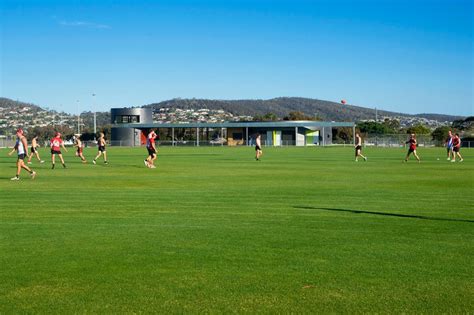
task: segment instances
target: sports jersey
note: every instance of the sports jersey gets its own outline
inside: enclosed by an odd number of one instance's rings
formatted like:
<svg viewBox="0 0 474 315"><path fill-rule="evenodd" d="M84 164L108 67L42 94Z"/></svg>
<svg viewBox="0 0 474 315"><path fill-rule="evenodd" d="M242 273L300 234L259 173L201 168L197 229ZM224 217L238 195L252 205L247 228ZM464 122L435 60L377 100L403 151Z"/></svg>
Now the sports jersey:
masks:
<svg viewBox="0 0 474 315"><path fill-rule="evenodd" d="M451 148L453 145L453 136L448 136L448 138L446 140L446 144L448 148Z"/></svg>
<svg viewBox="0 0 474 315"><path fill-rule="evenodd" d="M54 151L59 152L61 147L63 143L63 141L62 139L58 137L55 137L50 140L50 144L52 151Z"/></svg>
<svg viewBox="0 0 474 315"><path fill-rule="evenodd" d="M147 148L153 148L155 143L156 133L152 132L148 135L147 140L147 145L146 143Z"/></svg>
<svg viewBox="0 0 474 315"><path fill-rule="evenodd" d="M416 141L415 139L411 139L408 141L410 144L410 150L416 150Z"/></svg>
<svg viewBox="0 0 474 315"><path fill-rule="evenodd" d="M461 143L460 144L460 139L457 137L453 137L453 140L452 145L457 148L459 148Z"/></svg>
<svg viewBox="0 0 474 315"><path fill-rule="evenodd" d="M26 154L26 149L23 144L23 143L20 138L17 138L16 145L15 145L17 148L17 154L19 155Z"/></svg>

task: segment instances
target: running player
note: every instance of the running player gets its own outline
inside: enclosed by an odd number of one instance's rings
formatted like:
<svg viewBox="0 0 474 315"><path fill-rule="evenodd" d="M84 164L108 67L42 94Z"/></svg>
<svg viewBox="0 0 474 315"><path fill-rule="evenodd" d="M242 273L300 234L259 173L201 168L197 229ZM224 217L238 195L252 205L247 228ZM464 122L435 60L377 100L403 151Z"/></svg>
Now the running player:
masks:
<svg viewBox="0 0 474 315"><path fill-rule="evenodd" d="M454 158L453 145L453 137L451 129L450 131L449 129L448 136L445 143L447 151L447 159L448 161L451 159L451 155L452 153Z"/></svg>
<svg viewBox="0 0 474 315"><path fill-rule="evenodd" d="M97 140L98 148L98 152L97 156L93 159L93 164L96 164L96 160L103 154L104 158L104 164L108 164L107 158L106 149L105 147L106 143L104 136L104 132L103 134L101 131L99 139Z"/></svg>
<svg viewBox="0 0 474 315"><path fill-rule="evenodd" d="M41 160L38 151L39 145L37 141L38 136L35 136L32 140L31 149L31 153L28 159L28 164L32 164L31 159L32 161L33 156L37 156L36 157L41 164L44 163L44 160Z"/></svg>
<svg viewBox="0 0 474 315"><path fill-rule="evenodd" d="M148 157L144 160L145 165L150 168L156 168L155 164L154 166L154 161L155 161L157 157L157 153L156 149L155 140L157 136L154 130L153 130L148 134L147 139L147 143L146 145L148 153Z"/></svg>
<svg viewBox="0 0 474 315"><path fill-rule="evenodd" d="M13 181L16 180L20 180L20 173L22 168L29 172L32 179L34 179L36 175L36 172L32 170L24 163L24 159L28 154L28 147L27 140L23 133L23 129L18 129L16 133L17 139L14 147L12 151L7 154L12 155L17 150L17 160L16 164L17 168L16 176L10 179Z"/></svg>
<svg viewBox="0 0 474 315"><path fill-rule="evenodd" d="M359 156L363 158L365 162L368 158L361 154L362 146L361 147L362 141L362 140L359 134L360 133L356 133L355 138L355 161L358 162L358 158Z"/></svg>
<svg viewBox="0 0 474 315"><path fill-rule="evenodd" d="M460 153L461 143L461 141L458 133L457 132L453 138L453 157L451 161L451 162L455 162L456 161L456 157L457 155L460 159L459 162L463 162L463 159Z"/></svg>
<svg viewBox="0 0 474 315"><path fill-rule="evenodd" d="M58 155L64 168L66 168L66 165L63 158L61 151L61 146L67 153L68 151L64 145L64 143L62 139L61 138L61 133L57 132L56 133L55 137L50 140L51 154L52 165L52 169L56 168L55 167L55 156Z"/></svg>
<svg viewBox="0 0 474 315"><path fill-rule="evenodd" d="M408 159L411 153L414 155L418 162L420 162L420 159L416 152L417 144L416 137L414 133L412 133L409 140L404 143L409 144L409 148L408 152L404 161L408 163Z"/></svg>
<svg viewBox="0 0 474 315"><path fill-rule="evenodd" d="M259 134L257 134L256 139L256 144L255 149L256 153L256 157L255 157L258 162L263 154L263 152L261 146L261 135Z"/></svg>
<svg viewBox="0 0 474 315"><path fill-rule="evenodd" d="M76 156L80 158L83 164L84 163L88 163L83 155L83 144L81 140L80 139L81 134L76 134L74 138L74 147L77 147Z"/></svg>

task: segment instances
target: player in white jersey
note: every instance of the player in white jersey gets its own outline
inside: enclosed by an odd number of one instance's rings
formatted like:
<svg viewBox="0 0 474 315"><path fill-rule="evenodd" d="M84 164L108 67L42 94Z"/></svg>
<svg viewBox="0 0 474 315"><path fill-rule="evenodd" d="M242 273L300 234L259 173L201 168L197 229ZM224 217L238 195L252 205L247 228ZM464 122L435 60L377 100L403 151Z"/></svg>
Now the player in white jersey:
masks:
<svg viewBox="0 0 474 315"><path fill-rule="evenodd" d="M24 162L25 157L28 157L28 146L26 137L23 135L23 131L22 129L18 129L16 133L17 139L16 143L13 149L8 155L12 155L16 150L18 156L16 164L17 166L17 172L15 177L11 178L11 180L19 180L20 178L20 173L22 168L29 172L32 179L34 179L36 175L36 172L35 172L28 167Z"/></svg>
<svg viewBox="0 0 474 315"><path fill-rule="evenodd" d="M259 134L257 134L256 139L256 144L255 148L256 154L255 158L258 162L263 154L263 152L261 146L261 135Z"/></svg>

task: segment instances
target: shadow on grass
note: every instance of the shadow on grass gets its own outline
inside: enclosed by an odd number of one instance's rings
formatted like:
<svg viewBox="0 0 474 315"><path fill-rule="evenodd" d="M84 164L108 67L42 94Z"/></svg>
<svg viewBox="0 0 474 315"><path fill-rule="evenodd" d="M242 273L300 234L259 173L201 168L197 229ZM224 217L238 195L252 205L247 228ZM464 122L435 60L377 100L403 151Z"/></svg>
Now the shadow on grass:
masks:
<svg viewBox="0 0 474 315"><path fill-rule="evenodd" d="M350 209L328 208L322 207L300 206L293 206L297 209L316 210L328 211L347 212L357 214L367 214L372 215L389 216L396 217L409 218L427 220L442 221L463 222L474 223L474 220L446 218L436 217L417 215L412 215L395 213L383 212L372 211L358 210Z"/></svg>
<svg viewBox="0 0 474 315"><path fill-rule="evenodd" d="M170 153L172 154L166 154L166 157L170 156L171 157L187 157L204 156L221 156L224 154L218 153L192 153L186 154L188 153L182 153L176 154ZM158 154L158 158L160 155L161 154Z"/></svg>

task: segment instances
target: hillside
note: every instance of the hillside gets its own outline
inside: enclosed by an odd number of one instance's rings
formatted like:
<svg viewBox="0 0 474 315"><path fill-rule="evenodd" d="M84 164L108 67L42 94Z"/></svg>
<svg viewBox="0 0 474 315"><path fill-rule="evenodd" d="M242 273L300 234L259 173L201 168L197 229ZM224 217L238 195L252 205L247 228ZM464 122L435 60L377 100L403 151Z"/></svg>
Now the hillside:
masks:
<svg viewBox="0 0 474 315"><path fill-rule="evenodd" d="M147 105L144 107L151 107L156 111L161 108L182 109L195 109L206 108L212 110L217 110L221 109L236 116L260 116L269 113L273 113L282 118L292 111L298 111L302 112L308 116L318 116L321 120L336 121L357 121L375 119L375 109L351 105L344 105L339 103L315 99L291 97L281 97L267 100L219 100L197 99L181 99L179 98ZM424 118L441 122L448 121L453 121L463 117L437 114L424 114L414 115L378 110L378 118L387 117Z"/></svg>
<svg viewBox="0 0 474 315"><path fill-rule="evenodd" d="M339 103L314 99L291 97L282 97L266 100L219 100L197 99L174 99L143 106L153 108L155 121L190 121L191 118L209 122L226 121L251 120L255 117L271 113L275 114L278 119L282 119L291 112L301 112L308 116L329 121L362 121L375 119L375 109L349 105L343 105ZM0 98L0 134L10 134L18 127L29 128L27 127L65 126L77 131L77 116L43 108L34 104L12 100L7 98ZM397 118L402 126L421 124L434 128L447 122L463 119L463 117L438 114L422 114L414 115L378 110L378 116L380 120L386 117ZM81 117L81 130L89 132L93 129L93 112L82 112ZM97 128L102 128L110 124L110 112L97 112ZM180 110L182 115L177 115Z"/></svg>
<svg viewBox="0 0 474 315"><path fill-rule="evenodd" d="M58 126L70 128L77 131L77 115L70 114L42 108L34 104L22 102L0 97L0 135L11 135L18 128L43 127L60 128ZM83 112L81 115L81 130L90 132L93 128L93 112ZM102 127L110 124L110 112L99 112L97 115L97 126Z"/></svg>

